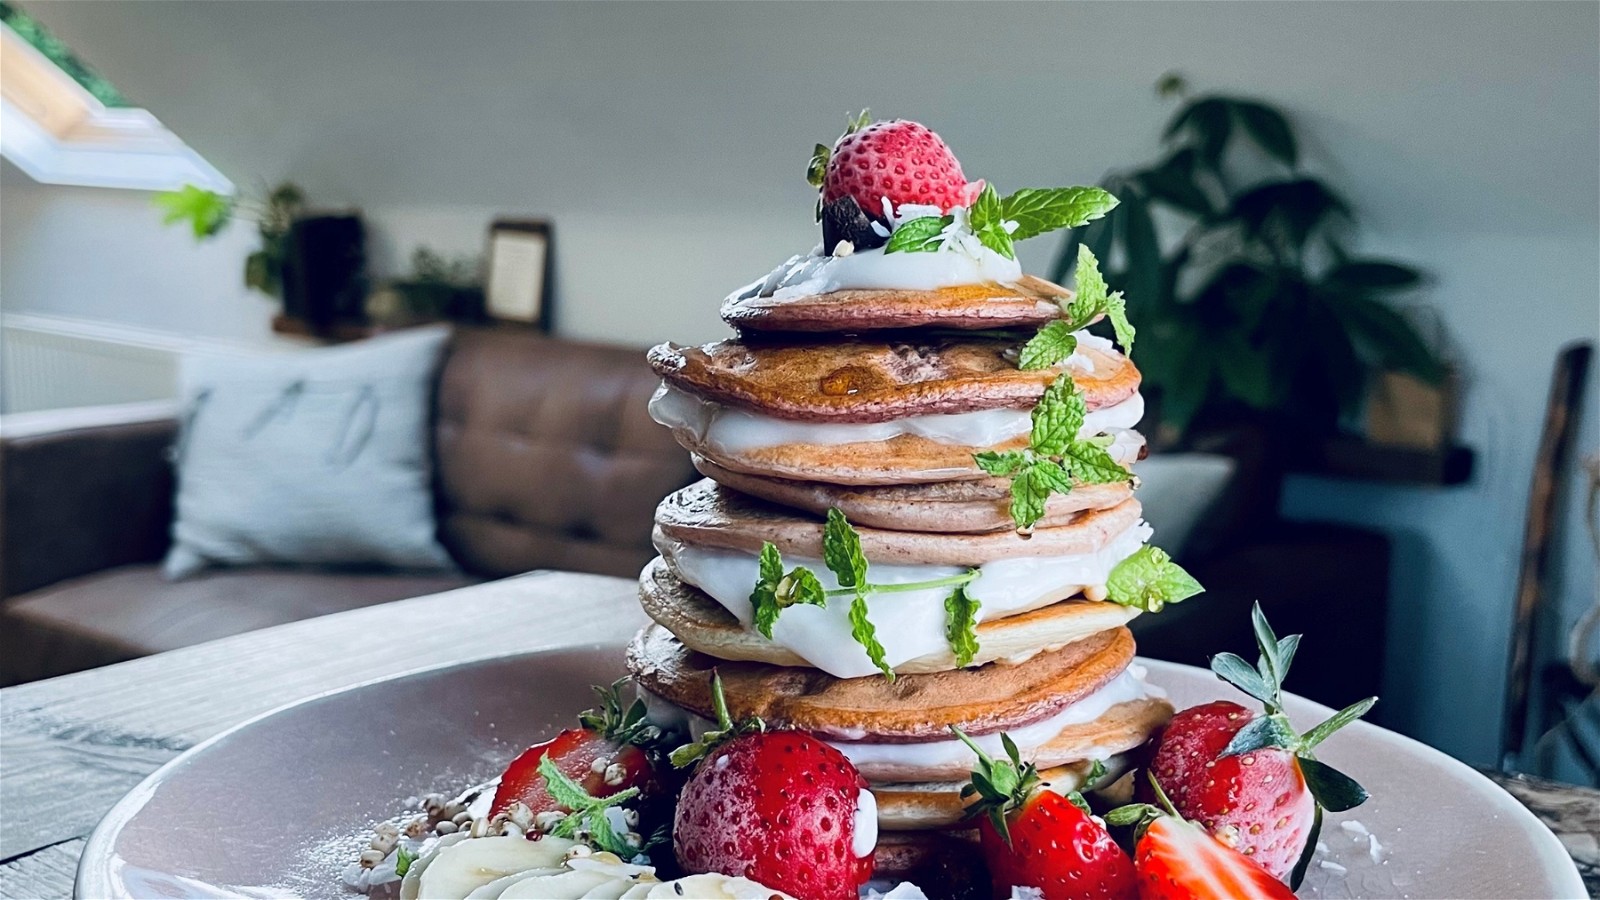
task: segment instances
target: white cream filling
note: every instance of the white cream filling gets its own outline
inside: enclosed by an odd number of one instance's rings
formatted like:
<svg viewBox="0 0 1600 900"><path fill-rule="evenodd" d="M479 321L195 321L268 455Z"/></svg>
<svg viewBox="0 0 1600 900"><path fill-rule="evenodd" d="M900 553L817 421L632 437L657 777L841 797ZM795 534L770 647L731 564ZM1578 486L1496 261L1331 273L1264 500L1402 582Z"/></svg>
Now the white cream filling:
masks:
<svg viewBox="0 0 1600 900"><path fill-rule="evenodd" d="M967 594L980 602L976 619L981 622L1032 610L1072 596L1081 590L1102 591L1112 569L1149 539L1153 529L1140 520L1092 553L1000 559L978 565L979 576L967 584ZM784 609L773 629L772 640L823 671L840 678L869 676L879 671L853 636L849 620L850 596L829 596L826 606L796 605ZM870 595L870 618L891 667L946 649L944 602L954 588L947 586ZM760 575L757 555L748 551L698 547L663 538L656 547L683 581L702 590L748 627L754 619L749 596ZM898 584L934 580L962 574L967 569L958 566L874 564L870 574L873 584ZM814 571L826 591L840 588L836 578L819 559L785 558L785 567L804 566Z"/></svg>
<svg viewBox="0 0 1600 900"><path fill-rule="evenodd" d="M877 423L830 423L787 420L702 399L664 382L649 402L651 418L666 427L690 431L697 444L712 452L730 455L787 444L832 445L884 442L905 435L919 436L939 443L965 447L994 447L1031 433L1031 410L993 409L962 413L913 416ZM1109 451L1119 463L1128 464L1135 459L1142 440L1130 431L1144 415L1143 395L1136 393L1118 404L1088 412L1079 436L1085 439L1105 432L1116 438Z"/></svg>
<svg viewBox="0 0 1600 900"><path fill-rule="evenodd" d="M1098 690L1043 719L1005 732L1016 744L1025 760L1068 727L1094 721L1119 704L1150 698L1166 697L1164 691L1146 681L1146 669L1134 663ZM894 773L939 768L969 769L978 763L976 754L962 742L952 737L934 741L899 743L826 740L857 767L883 773L880 782L900 778ZM713 726L709 721L641 688L639 694L647 706L648 718L660 727L683 729L697 736ZM997 757L1004 754L1000 732L969 736L984 752Z"/></svg>
<svg viewBox="0 0 1600 900"><path fill-rule="evenodd" d="M935 252L903 252L886 254L883 247L853 252L842 256L824 256L820 245L807 254L793 256L764 277L735 291L729 299L746 299L759 296L771 296L781 299L855 289L935 290L940 288L985 283L1010 284L1022 278L1022 267L1016 259L1007 259L975 241L954 241L946 249Z"/></svg>

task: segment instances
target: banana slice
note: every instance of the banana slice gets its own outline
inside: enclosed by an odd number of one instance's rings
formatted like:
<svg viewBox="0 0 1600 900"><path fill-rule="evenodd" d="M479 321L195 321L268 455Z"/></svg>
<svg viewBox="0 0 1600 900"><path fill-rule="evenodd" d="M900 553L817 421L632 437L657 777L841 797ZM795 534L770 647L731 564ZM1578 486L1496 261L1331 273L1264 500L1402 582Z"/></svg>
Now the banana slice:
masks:
<svg viewBox="0 0 1600 900"><path fill-rule="evenodd" d="M682 900L686 897L708 900L795 900L790 895L766 887L747 878L714 874L698 874L656 884L641 884L622 895L621 900Z"/></svg>
<svg viewBox="0 0 1600 900"><path fill-rule="evenodd" d="M449 898L478 898L474 891L508 876L545 870L559 872L564 869L565 855L575 842L553 837L532 841L521 837L499 836L450 841L452 835L443 839L433 851L415 862L401 883L401 900L445 900Z"/></svg>

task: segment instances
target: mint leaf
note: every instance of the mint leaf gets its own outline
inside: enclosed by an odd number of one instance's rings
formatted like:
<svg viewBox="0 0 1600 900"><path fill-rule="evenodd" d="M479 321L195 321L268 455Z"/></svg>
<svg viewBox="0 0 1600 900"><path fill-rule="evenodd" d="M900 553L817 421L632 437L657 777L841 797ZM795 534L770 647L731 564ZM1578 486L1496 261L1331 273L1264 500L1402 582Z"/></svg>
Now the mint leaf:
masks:
<svg viewBox="0 0 1600 900"><path fill-rule="evenodd" d="M946 636L959 668L969 665L979 649L976 633L976 613L981 604L967 593L966 584L957 586L945 600L946 621Z"/></svg>
<svg viewBox="0 0 1600 900"><path fill-rule="evenodd" d="M1064 374L1057 377L1048 387L1032 414L1031 447L1036 453L1047 456L1059 456L1069 444L1076 440L1086 414L1086 404L1069 374Z"/></svg>
<svg viewBox="0 0 1600 900"><path fill-rule="evenodd" d="M1034 370L1050 368L1068 359L1076 350L1077 340L1073 333L1074 329L1068 322L1059 320L1047 324L1023 346L1019 359L1019 368L1023 370Z"/></svg>
<svg viewBox="0 0 1600 900"><path fill-rule="evenodd" d="M1103 216L1118 204L1117 198L1099 187L1080 187L1022 189L1008 196L999 204L1001 218L1017 222L1018 227L1010 236L1011 240L1018 241L1063 228L1078 227Z"/></svg>
<svg viewBox="0 0 1600 900"><path fill-rule="evenodd" d="M1202 592L1204 588L1181 567L1176 564L1165 551L1152 545L1145 545L1114 567L1107 581L1107 598L1121 605L1137 608L1149 612L1158 612L1167 603L1175 603Z"/></svg>
<svg viewBox="0 0 1600 900"><path fill-rule="evenodd" d="M1004 452L988 451L984 451L974 454L974 461L983 471L992 476L1004 477L1012 475L1020 470L1028 464L1029 458L1027 454L1021 451L1008 451Z"/></svg>
<svg viewBox="0 0 1600 900"><path fill-rule="evenodd" d="M1049 484L1040 479L1037 473L1037 464L1031 464L1012 477L1011 487L1012 499L1010 506L1010 514L1019 531L1029 529L1044 515L1046 501L1051 492Z"/></svg>
<svg viewBox="0 0 1600 900"><path fill-rule="evenodd" d="M407 874L412 863L417 859L417 855L404 846L398 846L395 852L396 858L395 869L396 875L403 877Z"/></svg>
<svg viewBox="0 0 1600 900"><path fill-rule="evenodd" d="M1111 323L1118 343L1122 346L1125 355L1131 355L1136 334L1136 330L1128 318L1126 312L1126 304L1122 292L1118 291L1108 295L1105 314Z"/></svg>
<svg viewBox="0 0 1600 900"><path fill-rule="evenodd" d="M1005 218L1002 213L1000 201L991 184L987 184L969 211L968 225L972 231L986 247L1007 259L1015 259L1013 236L1005 229Z"/></svg>
<svg viewBox="0 0 1600 900"><path fill-rule="evenodd" d="M950 216L939 217L927 216L905 221L894 230L884 248L885 254L899 252L930 252L938 250L943 246L941 236L944 229L954 221Z"/></svg>
<svg viewBox="0 0 1600 900"><path fill-rule="evenodd" d="M776 591L776 604L780 610L798 604L806 604L826 607L826 597L824 589L816 575L809 569L802 567L795 567L780 582Z"/></svg>
<svg viewBox="0 0 1600 900"><path fill-rule="evenodd" d="M781 554L772 542L764 542L759 558L759 579L750 596L753 613L753 623L758 632L768 639L772 639L772 630L780 611L776 595L777 586L783 577Z"/></svg>
<svg viewBox="0 0 1600 900"><path fill-rule="evenodd" d="M1077 263L1074 273L1075 296L1072 302L1070 313L1080 329L1107 311L1108 286L1099 269L1097 258L1086 244L1080 244Z"/></svg>
<svg viewBox="0 0 1600 900"><path fill-rule="evenodd" d="M1039 460L1031 464L1030 470L1035 481L1046 488L1052 493L1067 494L1072 490L1074 484L1072 475L1063 465L1047 460Z"/></svg>
<svg viewBox="0 0 1600 900"><path fill-rule="evenodd" d="M864 596L859 594L853 599L849 612L849 619L854 640L865 649L869 658L891 682L895 677L893 670L886 663L885 650L877 638L875 628L868 618L868 607Z"/></svg>
<svg viewBox="0 0 1600 900"><path fill-rule="evenodd" d="M866 588L867 561L862 550L859 535L849 523L844 514L836 508L829 508L823 536L824 562L843 588L855 588L858 598L864 595Z"/></svg>
<svg viewBox="0 0 1600 900"><path fill-rule="evenodd" d="M1065 448L1060 455L1064 466L1078 482L1093 484L1106 484L1130 481L1131 473L1111 457L1105 448L1086 440L1075 441Z"/></svg>

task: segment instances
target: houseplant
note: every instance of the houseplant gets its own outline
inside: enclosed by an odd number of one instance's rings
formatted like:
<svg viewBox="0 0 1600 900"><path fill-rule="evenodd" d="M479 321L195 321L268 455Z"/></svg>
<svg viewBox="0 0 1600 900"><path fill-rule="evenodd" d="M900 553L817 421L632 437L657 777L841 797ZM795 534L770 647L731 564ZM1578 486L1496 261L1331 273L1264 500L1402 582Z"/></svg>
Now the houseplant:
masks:
<svg viewBox="0 0 1600 900"><path fill-rule="evenodd" d="M231 197L188 184L180 190L157 193L152 200L164 211L163 221L167 224L187 223L198 241L217 235L233 218L248 218L256 223L261 239L261 247L247 256L243 275L246 286L276 298L281 298L283 265L288 253L288 238L293 221L305 208L305 193L293 183L285 182L263 193L259 200L246 197Z"/></svg>
<svg viewBox="0 0 1600 900"><path fill-rule="evenodd" d="M1110 175L1103 185L1123 201L1112 214L1070 235L1054 266L1055 281L1068 277L1081 241L1102 260L1108 282L1124 291L1139 311L1142 372L1157 402L1164 441L1177 442L1193 429L1267 420L1283 437L1323 437L1337 432L1359 409L1369 380L1378 372L1399 370L1437 385L1446 373L1439 357L1388 300L1423 280L1419 270L1392 260L1353 255L1348 249L1355 220L1352 205L1324 181L1302 169L1296 133L1282 111L1256 100L1220 95L1187 96L1183 80L1169 74L1157 87L1164 95L1182 98L1163 135L1163 154L1149 165Z"/></svg>

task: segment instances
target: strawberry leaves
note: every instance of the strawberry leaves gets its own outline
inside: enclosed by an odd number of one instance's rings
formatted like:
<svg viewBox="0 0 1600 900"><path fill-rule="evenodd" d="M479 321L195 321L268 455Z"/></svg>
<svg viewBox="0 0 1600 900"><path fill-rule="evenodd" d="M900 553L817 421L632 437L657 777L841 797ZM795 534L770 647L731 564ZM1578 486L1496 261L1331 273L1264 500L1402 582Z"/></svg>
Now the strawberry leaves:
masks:
<svg viewBox="0 0 1600 900"><path fill-rule="evenodd" d="M621 700L621 688L629 680L625 677L614 682L608 686L592 686L600 701L600 706L581 713L578 718L583 727L620 744L630 744L648 749L659 741L662 731L647 720L647 710L642 700L637 698L625 708Z"/></svg>
<svg viewBox="0 0 1600 900"><path fill-rule="evenodd" d="M703 733L698 740L672 750L667 758L675 768L686 768L703 758L715 747L741 734L766 730L764 722L759 717L752 717L738 723L733 721L728 709L720 675L713 669L711 686L713 710L716 717L715 727Z"/></svg>
<svg viewBox="0 0 1600 900"><path fill-rule="evenodd" d="M1298 886L1312 856L1324 809L1338 813L1357 807L1368 798L1368 793L1353 779L1314 757L1314 748L1334 733L1363 716L1377 701L1376 697L1365 698L1341 710L1303 734L1295 732L1284 711L1282 687L1300 642L1300 634L1278 639L1257 602L1252 609L1252 623L1261 657L1254 668L1235 654L1225 653L1212 658L1211 667L1219 678L1262 702L1266 713L1250 722L1236 733L1222 753L1227 757L1266 748L1285 749L1294 755L1315 804L1316 816L1307 844L1295 868L1292 884Z"/></svg>
<svg viewBox="0 0 1600 900"><path fill-rule="evenodd" d="M1041 782L1035 763L1022 763L1017 746L1006 733L1000 735L1006 759L997 760L990 756L958 727L951 726L952 733L975 753L978 759L976 767L970 772L970 782L961 789L961 799L975 796L979 799L968 807L967 816L987 815L995 830L1009 846L1011 841L1007 814L1021 809Z"/></svg>

